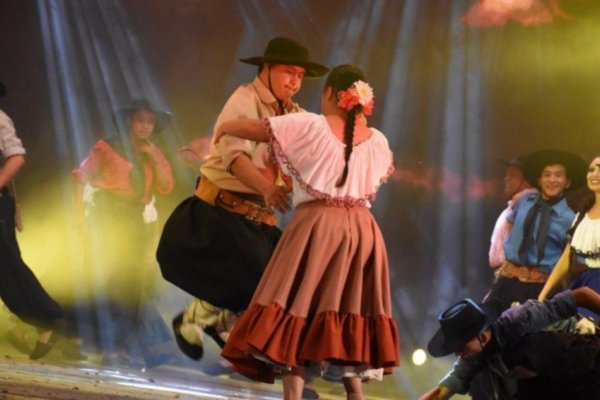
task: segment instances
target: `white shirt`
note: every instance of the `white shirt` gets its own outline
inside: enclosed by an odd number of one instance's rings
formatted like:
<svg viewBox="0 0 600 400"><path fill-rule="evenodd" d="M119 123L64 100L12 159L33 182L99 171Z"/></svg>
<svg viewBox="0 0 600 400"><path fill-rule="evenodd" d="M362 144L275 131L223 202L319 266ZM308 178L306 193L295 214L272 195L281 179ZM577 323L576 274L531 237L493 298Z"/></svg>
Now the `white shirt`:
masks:
<svg viewBox="0 0 600 400"><path fill-rule="evenodd" d="M274 139L271 143L275 155L285 173L292 177L294 184L293 201L294 205L314 200L322 200L343 205L361 205L369 207L379 187L393 171L393 156L385 136L375 128L371 128L372 136L360 143L355 145L350 157L347 180L343 186L335 187L344 169L344 153L345 145L332 133L324 116L306 112L268 118L268 128Z"/></svg>
<svg viewBox="0 0 600 400"><path fill-rule="evenodd" d="M21 140L17 137L15 128L13 122L7 114L0 110L0 154L5 158L15 155L21 154L22 155L26 153L25 149L22 144Z"/></svg>
<svg viewBox="0 0 600 400"><path fill-rule="evenodd" d="M576 250L577 255L581 257L589 268L600 268L600 219L591 219L587 213L586 214L575 230L571 243L572 248Z"/></svg>

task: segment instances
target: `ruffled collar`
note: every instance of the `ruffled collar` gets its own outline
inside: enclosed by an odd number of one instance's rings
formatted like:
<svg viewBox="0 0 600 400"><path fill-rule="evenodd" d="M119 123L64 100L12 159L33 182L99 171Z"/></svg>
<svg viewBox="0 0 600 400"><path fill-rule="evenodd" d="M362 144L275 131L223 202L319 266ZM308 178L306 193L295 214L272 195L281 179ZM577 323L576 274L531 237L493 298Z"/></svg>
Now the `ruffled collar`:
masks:
<svg viewBox="0 0 600 400"><path fill-rule="evenodd" d="M590 219L587 213L576 228L571 241L571 248L577 256L582 257L585 259L588 266L600 267L600 219Z"/></svg>

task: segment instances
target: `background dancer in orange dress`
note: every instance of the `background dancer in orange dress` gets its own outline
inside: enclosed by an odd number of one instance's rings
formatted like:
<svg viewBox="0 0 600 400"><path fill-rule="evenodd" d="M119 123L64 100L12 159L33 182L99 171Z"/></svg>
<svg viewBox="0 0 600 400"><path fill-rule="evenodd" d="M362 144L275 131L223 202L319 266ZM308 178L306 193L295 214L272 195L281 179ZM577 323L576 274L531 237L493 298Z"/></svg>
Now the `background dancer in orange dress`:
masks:
<svg viewBox="0 0 600 400"><path fill-rule="evenodd" d="M88 279L80 283L86 296L80 305L89 302L94 305L90 313L80 312L81 319L92 325L103 352L103 364L115 367L154 367L170 361L172 356L168 350L171 335L155 304L153 279L151 271L155 270L153 255L158 233L158 213L155 203L160 196L166 196L173 191L174 181L171 165L166 156L156 143L156 135L170 123L171 117L169 112L157 109L148 99L136 99L127 107L116 111L117 132L96 142L80 165L72 173L74 184L74 218L86 246L84 266L91 272Z"/></svg>

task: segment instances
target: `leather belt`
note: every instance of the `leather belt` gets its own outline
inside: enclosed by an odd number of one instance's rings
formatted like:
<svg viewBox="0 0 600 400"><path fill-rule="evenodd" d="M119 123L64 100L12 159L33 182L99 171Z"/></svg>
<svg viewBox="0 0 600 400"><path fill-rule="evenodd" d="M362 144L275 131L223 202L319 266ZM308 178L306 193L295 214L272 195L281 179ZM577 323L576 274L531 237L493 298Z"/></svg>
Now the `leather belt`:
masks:
<svg viewBox="0 0 600 400"><path fill-rule="evenodd" d="M233 192L220 188L204 176L202 176L195 192L196 196L207 203L224 209L228 211L242 215L251 221L257 223L261 223L274 226L277 222L277 218L272 211L261 205L241 197Z"/></svg>
<svg viewBox="0 0 600 400"><path fill-rule="evenodd" d="M525 266L517 265L509 261L505 261L499 269L498 275L507 278L515 278L522 282L535 283L545 283L550 275L542 271L540 267L536 266Z"/></svg>

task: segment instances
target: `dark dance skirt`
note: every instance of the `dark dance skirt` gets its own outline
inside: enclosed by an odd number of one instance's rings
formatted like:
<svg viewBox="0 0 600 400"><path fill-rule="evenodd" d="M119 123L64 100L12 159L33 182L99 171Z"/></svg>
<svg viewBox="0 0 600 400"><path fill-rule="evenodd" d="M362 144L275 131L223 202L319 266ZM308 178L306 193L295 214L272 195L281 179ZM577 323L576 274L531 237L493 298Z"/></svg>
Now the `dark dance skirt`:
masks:
<svg viewBox="0 0 600 400"><path fill-rule="evenodd" d="M279 228L251 221L243 216L211 205L193 196L178 205L166 222L157 248L157 257L163 277L168 281L194 296L210 303L215 306L238 312L246 308L281 235Z"/></svg>
<svg viewBox="0 0 600 400"><path fill-rule="evenodd" d="M588 287L599 293L600 293L600 270L597 268L586 268L586 269L574 275L569 285L569 289L574 289L580 287ZM591 310L580 307L578 309L578 313L586 317L592 318L597 324L600 319L600 314L595 313Z"/></svg>

